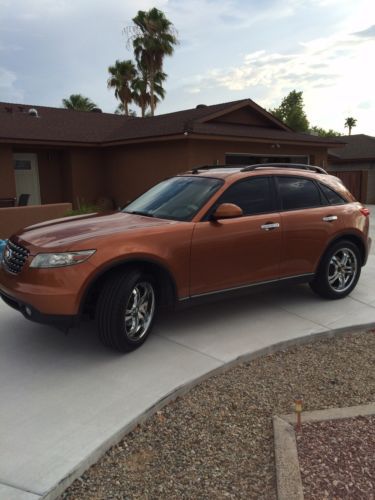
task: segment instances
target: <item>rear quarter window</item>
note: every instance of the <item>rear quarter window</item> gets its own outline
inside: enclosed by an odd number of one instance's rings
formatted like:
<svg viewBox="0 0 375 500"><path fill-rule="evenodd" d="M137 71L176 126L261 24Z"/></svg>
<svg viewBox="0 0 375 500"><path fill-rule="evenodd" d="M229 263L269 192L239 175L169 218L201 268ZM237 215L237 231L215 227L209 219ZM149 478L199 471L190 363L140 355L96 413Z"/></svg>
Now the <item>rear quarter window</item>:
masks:
<svg viewBox="0 0 375 500"><path fill-rule="evenodd" d="M339 205L347 203L347 200L346 200L333 189L324 184L320 183L319 184L324 196L327 200L330 205Z"/></svg>

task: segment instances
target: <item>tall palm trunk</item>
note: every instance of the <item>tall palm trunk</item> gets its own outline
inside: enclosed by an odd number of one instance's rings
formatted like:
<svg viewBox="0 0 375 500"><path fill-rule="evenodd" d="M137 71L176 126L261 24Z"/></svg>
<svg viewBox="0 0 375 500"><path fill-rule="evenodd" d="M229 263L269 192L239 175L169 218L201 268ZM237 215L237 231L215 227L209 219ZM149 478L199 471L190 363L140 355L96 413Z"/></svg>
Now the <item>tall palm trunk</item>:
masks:
<svg viewBox="0 0 375 500"><path fill-rule="evenodd" d="M150 86L150 100L151 116L154 116L155 106L155 100L154 96L155 92L154 93L155 81L155 73L153 68L150 68L150 82L149 80Z"/></svg>

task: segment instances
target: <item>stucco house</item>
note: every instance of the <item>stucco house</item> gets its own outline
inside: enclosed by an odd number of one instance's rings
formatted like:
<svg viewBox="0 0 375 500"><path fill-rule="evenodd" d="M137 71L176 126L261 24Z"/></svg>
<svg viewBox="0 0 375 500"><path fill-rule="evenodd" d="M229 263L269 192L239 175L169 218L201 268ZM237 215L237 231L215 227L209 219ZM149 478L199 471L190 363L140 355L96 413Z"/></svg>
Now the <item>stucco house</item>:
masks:
<svg viewBox="0 0 375 500"><path fill-rule="evenodd" d="M132 199L159 180L202 164L223 163L247 164L268 161L289 161L315 164L327 168L328 150L332 151L343 146L343 142L294 132L250 99L208 106L199 105L192 109L145 118L127 117L99 112L80 112L58 108L20 104L0 103L0 200L16 198L22 193L30 193L30 205L70 202L75 206L83 203L91 203L103 196L112 199L116 207Z"/></svg>

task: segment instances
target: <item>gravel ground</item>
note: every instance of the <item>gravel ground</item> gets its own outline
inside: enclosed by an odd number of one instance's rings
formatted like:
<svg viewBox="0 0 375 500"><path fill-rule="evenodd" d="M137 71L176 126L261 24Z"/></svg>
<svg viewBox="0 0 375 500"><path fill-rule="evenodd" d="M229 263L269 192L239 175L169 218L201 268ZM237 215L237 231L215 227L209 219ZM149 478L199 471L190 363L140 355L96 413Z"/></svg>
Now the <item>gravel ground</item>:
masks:
<svg viewBox="0 0 375 500"><path fill-rule="evenodd" d="M371 416L302 424L302 433L297 438L297 445L305 500L338 499L362 499L373 500L375 496L375 416Z"/></svg>
<svg viewBox="0 0 375 500"><path fill-rule="evenodd" d="M263 357L211 378L193 389L185 396L168 405L112 448L93 466L69 487L60 498L65 500L156 499L276 499L276 488L272 415L290 413L294 408L293 402L296 395L303 395L305 410L357 405L375 401L375 331L314 342Z"/></svg>

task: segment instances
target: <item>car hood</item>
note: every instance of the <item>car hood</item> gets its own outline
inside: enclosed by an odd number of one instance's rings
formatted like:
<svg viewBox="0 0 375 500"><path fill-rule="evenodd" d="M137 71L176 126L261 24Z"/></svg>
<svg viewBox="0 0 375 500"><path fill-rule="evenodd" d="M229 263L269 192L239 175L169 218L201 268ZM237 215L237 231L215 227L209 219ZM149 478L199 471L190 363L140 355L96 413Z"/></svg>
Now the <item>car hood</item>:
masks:
<svg viewBox="0 0 375 500"><path fill-rule="evenodd" d="M101 215L95 214L58 219L30 226L24 229L18 236L18 241L32 247L40 248L44 248L49 251L56 250L57 247L59 250L78 249L85 240L91 240L97 238L104 238L117 233L172 224L176 224L176 221L167 220L120 212L116 212L111 214Z"/></svg>

